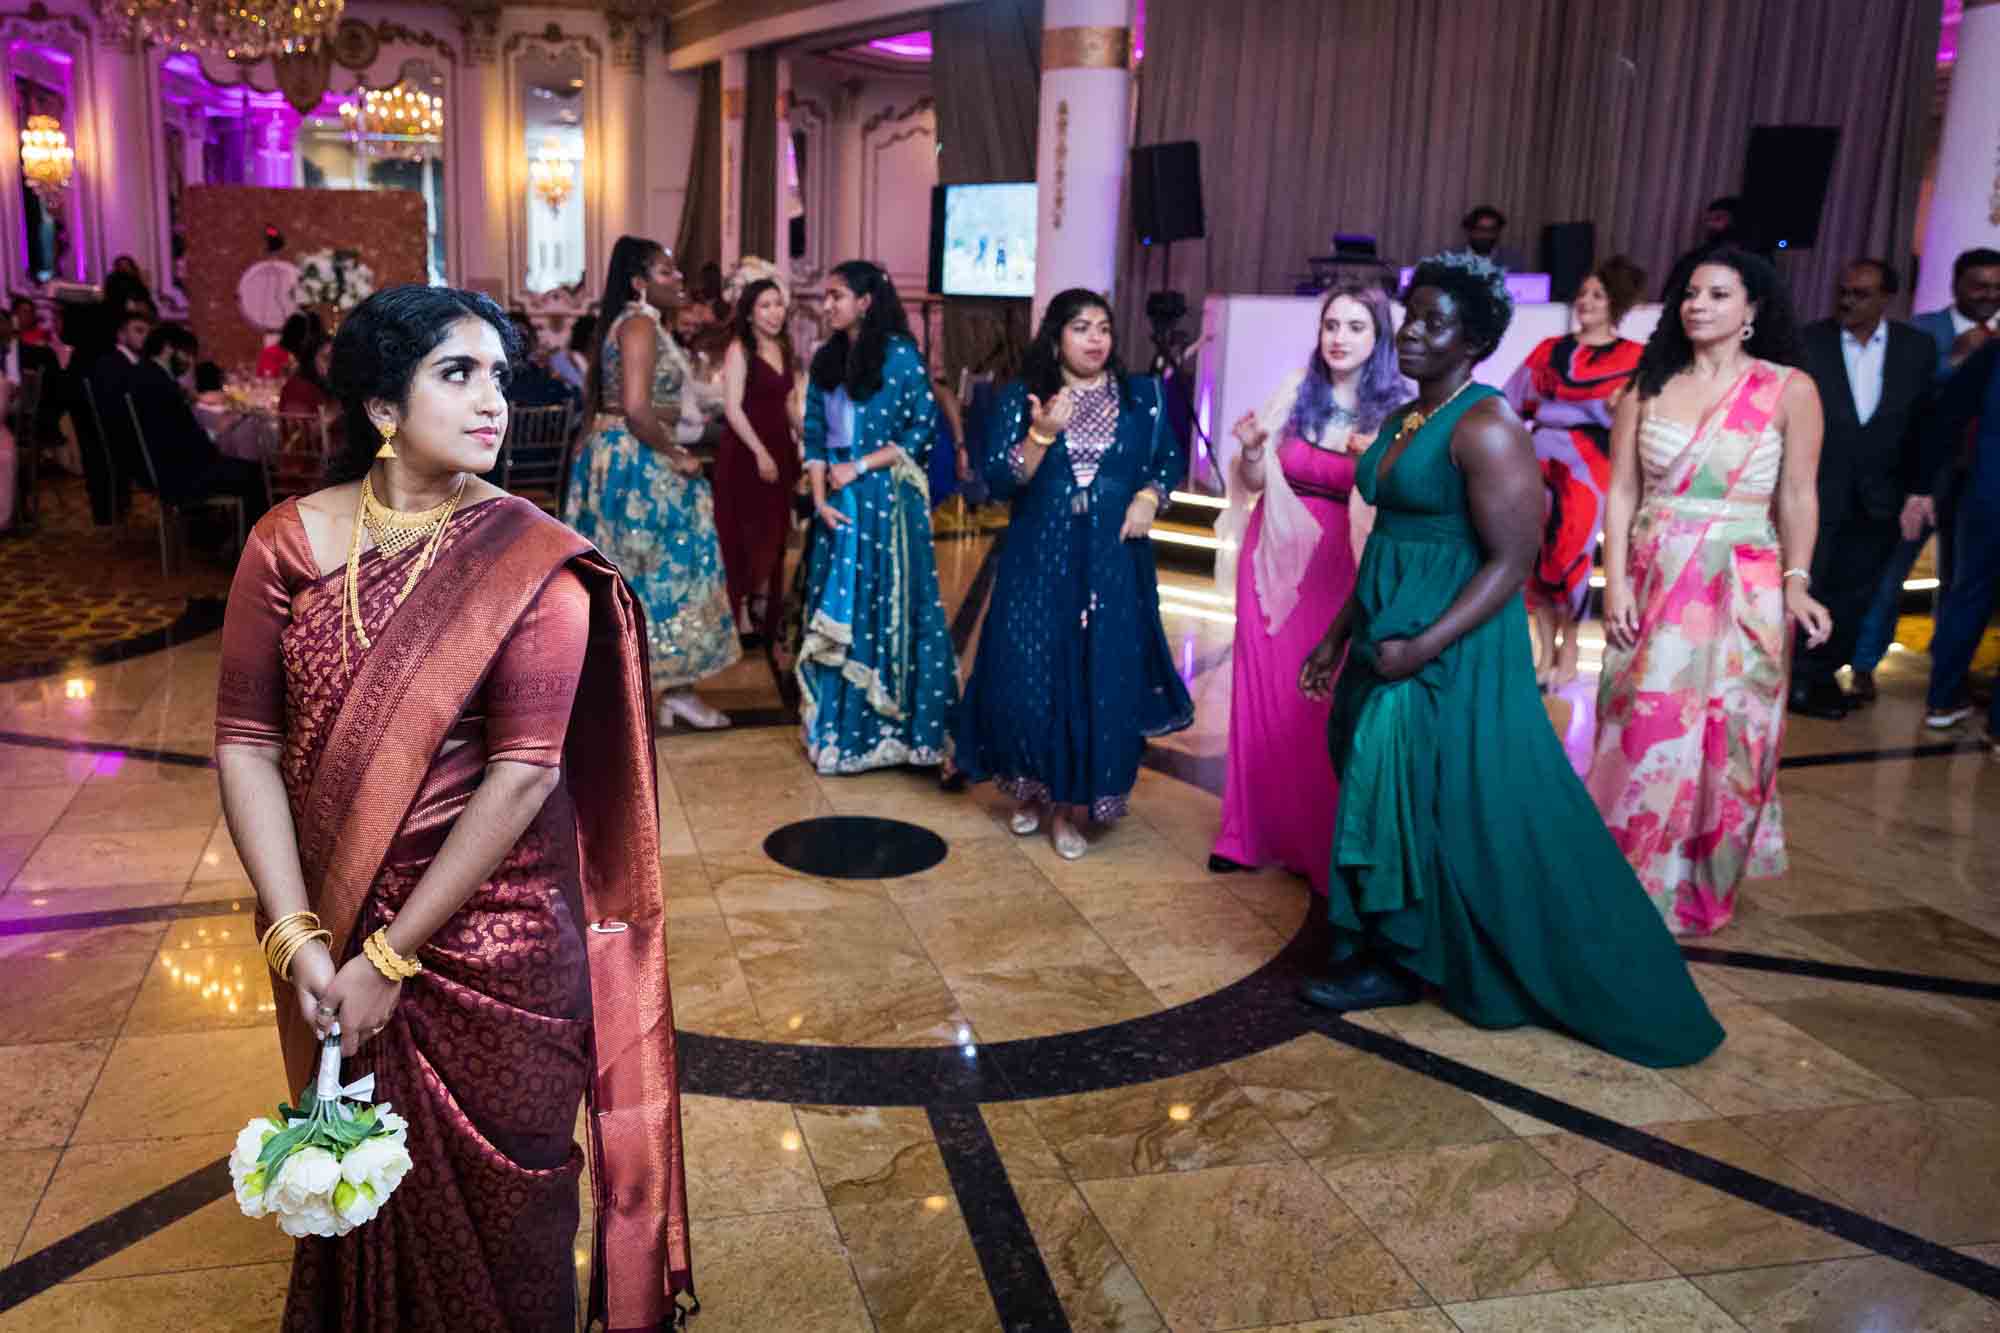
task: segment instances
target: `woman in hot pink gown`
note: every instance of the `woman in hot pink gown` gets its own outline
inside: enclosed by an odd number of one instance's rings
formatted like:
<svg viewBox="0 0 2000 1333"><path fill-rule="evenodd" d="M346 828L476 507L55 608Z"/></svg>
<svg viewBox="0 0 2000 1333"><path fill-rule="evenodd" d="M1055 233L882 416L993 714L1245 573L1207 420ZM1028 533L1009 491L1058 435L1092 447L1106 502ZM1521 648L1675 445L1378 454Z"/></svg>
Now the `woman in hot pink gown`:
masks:
<svg viewBox="0 0 2000 1333"><path fill-rule="evenodd" d="M1259 413L1245 415L1234 427L1240 450L1230 470L1231 507L1219 527L1239 548L1228 771L1221 828L1208 866L1219 874L1271 865L1305 875L1320 894L1326 893L1338 784L1325 741L1330 703L1305 698L1298 687L1299 669L1350 594L1356 574L1356 551L1350 536L1349 501L1357 462L1384 418L1410 396L1396 368L1391 307L1379 288L1341 284L1328 292L1321 305L1317 340L1305 370L1291 374Z"/></svg>

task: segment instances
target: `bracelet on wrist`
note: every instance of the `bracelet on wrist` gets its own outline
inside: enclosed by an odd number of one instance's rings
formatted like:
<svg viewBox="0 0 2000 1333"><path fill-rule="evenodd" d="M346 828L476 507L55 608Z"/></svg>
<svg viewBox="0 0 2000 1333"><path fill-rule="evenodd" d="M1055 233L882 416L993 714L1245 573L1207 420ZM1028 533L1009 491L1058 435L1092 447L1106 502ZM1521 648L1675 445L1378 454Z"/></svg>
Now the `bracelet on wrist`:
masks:
<svg viewBox="0 0 2000 1333"><path fill-rule="evenodd" d="M1057 434L1045 434L1037 427L1030 425L1028 432L1028 439L1040 447L1046 448L1051 446L1056 442Z"/></svg>
<svg viewBox="0 0 2000 1333"><path fill-rule="evenodd" d="M1781 583L1796 577L1803 581L1806 587L1810 588L1810 573L1806 568L1794 567L1784 571L1781 579Z"/></svg>
<svg viewBox="0 0 2000 1333"><path fill-rule="evenodd" d="M320 918L310 911L298 911L280 918L268 928L260 942L271 970L283 981L290 981L291 966L300 952L315 939L331 944L332 933L322 928Z"/></svg>
<svg viewBox="0 0 2000 1333"><path fill-rule="evenodd" d="M388 942L387 927L382 927L363 942L363 953L370 963L389 981L399 982L413 978L425 970L423 965L417 958L400 956Z"/></svg>

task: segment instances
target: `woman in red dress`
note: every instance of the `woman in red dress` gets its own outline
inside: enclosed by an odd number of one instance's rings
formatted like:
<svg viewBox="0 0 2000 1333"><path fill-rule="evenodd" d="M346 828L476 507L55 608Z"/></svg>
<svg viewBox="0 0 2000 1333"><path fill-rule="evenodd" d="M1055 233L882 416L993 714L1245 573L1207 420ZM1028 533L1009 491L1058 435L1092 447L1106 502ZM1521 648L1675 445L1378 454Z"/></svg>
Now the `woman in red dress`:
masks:
<svg viewBox="0 0 2000 1333"><path fill-rule="evenodd" d="M1550 504L1543 541L1527 584L1526 599L1537 629L1538 677L1546 689L1557 690L1575 679L1578 669L1578 628L1588 597L1588 579L1602 531L1604 498L1610 482L1609 433L1615 405L1636 371L1644 344L1618 336L1617 326L1644 290L1645 273L1624 256L1614 256L1597 267L1584 281L1572 303L1576 332L1541 342L1506 385L1506 395L1530 428Z"/></svg>
<svg viewBox="0 0 2000 1333"><path fill-rule="evenodd" d="M224 811L257 897L260 925L309 916L314 934L272 980L290 1089L307 1084L322 1036L338 1027L344 1054L409 1123L410 1175L373 1220L338 1239L300 1239L281 1328L287 1333L571 1332L579 1325L574 1252L585 1151L597 1200L588 1315L613 1330L675 1327L693 1304L642 616L617 571L575 532L485 482L506 431L505 381L519 344L502 310L478 293L406 285L379 291L349 316L334 344L333 382L347 419L327 489L277 505L255 527L229 592L215 732ZM583 1148L576 1143L579 1103L589 1097ZM377 958L420 962L414 976Z"/></svg>
<svg viewBox="0 0 2000 1333"><path fill-rule="evenodd" d="M752 625L768 645L773 641L776 617L782 603L784 556L792 525L792 498L802 473L802 458L788 408L796 373L793 349L784 329L789 302L782 286L768 278L751 284L740 297L723 367L726 428L715 465L715 507L731 609L739 625Z"/></svg>

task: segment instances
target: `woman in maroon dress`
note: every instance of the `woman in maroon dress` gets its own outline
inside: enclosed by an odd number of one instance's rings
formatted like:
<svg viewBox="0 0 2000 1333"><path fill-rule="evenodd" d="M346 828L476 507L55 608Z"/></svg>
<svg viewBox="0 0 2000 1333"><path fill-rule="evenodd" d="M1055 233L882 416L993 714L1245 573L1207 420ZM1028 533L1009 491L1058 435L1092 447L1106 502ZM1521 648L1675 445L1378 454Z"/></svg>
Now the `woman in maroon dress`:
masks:
<svg viewBox="0 0 2000 1333"><path fill-rule="evenodd" d="M504 312L480 294L408 285L382 290L352 312L334 343L333 382L347 419L327 489L277 505L254 528L231 589L223 635L215 740L225 813L266 924L308 917L315 933L272 980L290 1089L307 1084L322 1035L337 1027L350 1068L408 1121L412 1171L377 1217L341 1238L299 1241L282 1328L287 1333L571 1332L578 1325L574 1247L585 1150L597 1199L589 1315L616 1330L675 1327L692 1298L642 617L616 570L573 531L485 482L507 428L506 375L519 346ZM579 1101L589 1097L584 1149L575 1142Z"/></svg>
<svg viewBox="0 0 2000 1333"><path fill-rule="evenodd" d="M715 467L716 516L732 612L739 625L752 625L768 645L773 639L776 617L782 603L784 556L792 524L792 498L802 472L802 459L787 407L795 379L794 353L784 328L788 306L785 290L768 278L751 284L739 298L733 334L724 358L724 411L727 425Z"/></svg>

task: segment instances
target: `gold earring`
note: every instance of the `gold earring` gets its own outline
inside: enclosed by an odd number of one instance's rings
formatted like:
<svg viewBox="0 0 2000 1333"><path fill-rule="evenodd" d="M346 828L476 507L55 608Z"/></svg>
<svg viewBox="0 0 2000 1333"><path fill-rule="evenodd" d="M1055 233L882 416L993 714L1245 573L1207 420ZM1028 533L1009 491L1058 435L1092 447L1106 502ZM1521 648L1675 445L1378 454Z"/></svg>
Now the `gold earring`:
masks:
<svg viewBox="0 0 2000 1333"><path fill-rule="evenodd" d="M393 422L381 428L383 441L375 456L376 460L390 460L398 457L392 443L398 429Z"/></svg>

